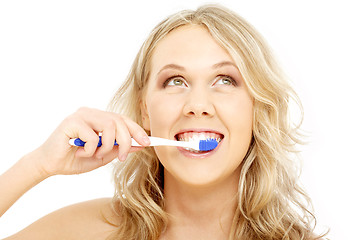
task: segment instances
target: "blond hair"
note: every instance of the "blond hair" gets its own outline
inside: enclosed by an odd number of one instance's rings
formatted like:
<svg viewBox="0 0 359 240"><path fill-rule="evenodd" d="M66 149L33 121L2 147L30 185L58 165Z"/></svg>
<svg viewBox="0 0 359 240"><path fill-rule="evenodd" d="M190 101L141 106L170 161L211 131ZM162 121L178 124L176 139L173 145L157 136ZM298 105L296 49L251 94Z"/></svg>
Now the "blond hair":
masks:
<svg viewBox="0 0 359 240"><path fill-rule="evenodd" d="M170 16L156 26L142 46L134 62L128 77L113 99L110 105L110 110L126 115L142 126L140 107L150 73L151 64L151 57L157 45L170 31L185 25L194 24L206 27L212 36L232 57L239 69L251 95L254 99L253 122L253 137L251 145L240 167L241 173L238 185L238 200L234 219L231 228L229 239L315 239L313 232L315 217L308 209L310 205L310 199L299 186L295 162L292 155L296 152L295 145L301 143L299 131L300 122L296 127L290 122L288 108L290 100L294 100L301 108L300 102L296 94L286 80L267 45L259 33L249 24L245 20L229 10L217 5L205 5L195 11L185 10ZM163 208L164 199L163 194L163 168L152 148L147 148L142 151L131 154L128 160L123 163L117 163L115 170L116 193L114 197L114 207L119 216L121 223L115 235L110 239L158 239L167 226L168 220L167 215Z"/></svg>

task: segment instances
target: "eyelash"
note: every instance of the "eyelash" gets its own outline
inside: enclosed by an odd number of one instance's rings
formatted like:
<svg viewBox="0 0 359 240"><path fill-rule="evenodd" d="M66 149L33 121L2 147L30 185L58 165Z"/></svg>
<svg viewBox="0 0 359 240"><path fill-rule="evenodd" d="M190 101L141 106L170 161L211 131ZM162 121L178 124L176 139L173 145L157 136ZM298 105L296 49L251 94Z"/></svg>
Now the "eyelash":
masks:
<svg viewBox="0 0 359 240"><path fill-rule="evenodd" d="M238 86L237 80L236 82L232 77L231 77L227 75L218 75L219 79L218 81L222 79L224 79L229 80L232 84L234 86Z"/></svg>
<svg viewBox="0 0 359 240"><path fill-rule="evenodd" d="M238 83L231 77L227 75L219 75L215 78L220 78L215 82L217 82L223 79L229 80L233 86L238 86ZM184 78L180 75L177 75L173 76L167 79L166 80L163 84L163 88L167 87L168 83L173 80L177 78ZM182 79L180 80L184 82Z"/></svg>
<svg viewBox="0 0 359 240"><path fill-rule="evenodd" d="M184 78L180 75L177 75L173 76L167 79L163 84L163 88L167 87L168 83L172 80L176 79L177 78Z"/></svg>

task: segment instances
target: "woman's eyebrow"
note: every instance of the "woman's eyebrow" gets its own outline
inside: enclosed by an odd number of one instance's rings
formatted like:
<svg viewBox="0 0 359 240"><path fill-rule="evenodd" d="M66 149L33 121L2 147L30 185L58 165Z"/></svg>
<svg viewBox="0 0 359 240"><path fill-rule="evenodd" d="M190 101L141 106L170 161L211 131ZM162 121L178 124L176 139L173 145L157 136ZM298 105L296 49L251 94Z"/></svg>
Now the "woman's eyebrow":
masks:
<svg viewBox="0 0 359 240"><path fill-rule="evenodd" d="M157 74L158 75L163 71L167 69L174 69L176 70L185 71L185 67L175 64L168 64L161 68ZM220 68L226 66L234 66L236 69L237 67L233 62L229 61L223 61L218 63L217 63L212 66L212 68Z"/></svg>
<svg viewBox="0 0 359 240"><path fill-rule="evenodd" d="M166 65L160 69L160 71L156 74L158 75L163 71L167 69L173 69L183 71L186 69L184 67L176 64L168 64Z"/></svg>
<svg viewBox="0 0 359 240"><path fill-rule="evenodd" d="M226 66L232 66L236 68L238 68L237 65L230 61L223 61L218 63L217 63L212 66L212 68L220 68Z"/></svg>

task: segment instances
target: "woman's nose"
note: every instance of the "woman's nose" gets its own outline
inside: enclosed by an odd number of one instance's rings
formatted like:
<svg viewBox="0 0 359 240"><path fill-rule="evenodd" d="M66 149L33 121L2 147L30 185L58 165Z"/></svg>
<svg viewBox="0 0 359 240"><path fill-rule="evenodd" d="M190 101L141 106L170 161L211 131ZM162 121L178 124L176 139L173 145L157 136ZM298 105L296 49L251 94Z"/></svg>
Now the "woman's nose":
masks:
<svg viewBox="0 0 359 240"><path fill-rule="evenodd" d="M196 91L191 91L187 96L183 110L184 111L184 115L190 117L212 117L215 113L215 109L211 100L209 93L202 89L200 89Z"/></svg>

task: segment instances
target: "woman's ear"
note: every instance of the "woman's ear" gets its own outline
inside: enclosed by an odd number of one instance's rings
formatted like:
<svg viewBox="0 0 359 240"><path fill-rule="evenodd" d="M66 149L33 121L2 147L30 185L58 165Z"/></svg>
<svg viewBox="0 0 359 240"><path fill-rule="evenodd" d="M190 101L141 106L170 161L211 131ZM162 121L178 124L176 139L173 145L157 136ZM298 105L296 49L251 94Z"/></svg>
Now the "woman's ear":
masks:
<svg viewBox="0 0 359 240"><path fill-rule="evenodd" d="M146 102L145 101L141 101L140 103L141 109L141 115L143 126L145 130L150 131L150 122L148 114Z"/></svg>

